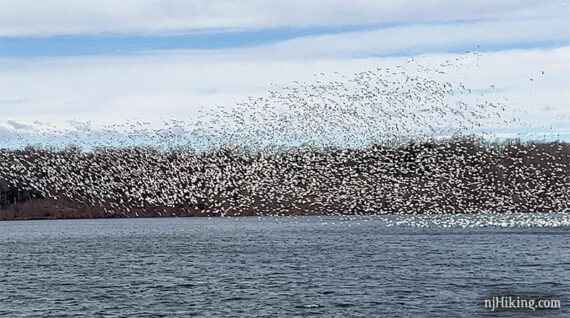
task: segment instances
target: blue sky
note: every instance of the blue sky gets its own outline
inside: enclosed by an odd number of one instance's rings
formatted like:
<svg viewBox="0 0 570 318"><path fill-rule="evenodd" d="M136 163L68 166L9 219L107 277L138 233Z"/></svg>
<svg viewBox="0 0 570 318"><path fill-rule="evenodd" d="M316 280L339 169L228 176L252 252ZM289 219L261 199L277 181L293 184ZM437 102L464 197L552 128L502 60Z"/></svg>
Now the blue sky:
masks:
<svg viewBox="0 0 570 318"><path fill-rule="evenodd" d="M176 50L207 50L257 46L296 38L379 30L406 26L415 23L374 23L361 25L321 26L307 26L303 27L285 26L270 28L247 30L189 31L185 34L131 34L115 33L58 35L42 36L38 35L18 36L0 36L0 58L30 58L68 56L107 55L124 55L143 54L153 51ZM462 43L436 47L436 51L461 53L467 50L483 52L518 48L557 47L570 45L570 37L563 36L554 38L526 38L496 43ZM412 49L401 48L402 50L378 52L375 56L389 56L398 55L407 56L434 51L433 47L426 46ZM499 18L487 20L455 20L445 21L445 25L461 25L488 22L500 22ZM441 22L424 23L421 25L441 25Z"/></svg>
<svg viewBox="0 0 570 318"><path fill-rule="evenodd" d="M100 55L126 55L143 54L153 51L176 50L205 50L222 49L257 46L296 38L352 32L370 31L396 26L394 25L368 25L364 26L320 27L299 28L285 27L261 30L245 31L204 32L180 35L126 35L122 34L86 35L60 35L45 37L32 36L20 37L0 37L0 58L28 58ZM437 48L439 52L448 52L461 53L467 50L483 52L519 48L549 48L570 45L570 39L558 38L556 39L531 39L500 43L484 43L480 44L472 43L441 46ZM379 52L374 56L407 56L433 51L432 47L422 47L418 48ZM460 20L453 24L463 24Z"/></svg>
<svg viewBox="0 0 570 318"><path fill-rule="evenodd" d="M421 58L423 63L436 65L469 50L483 53L464 80L475 89L484 90L492 83L498 88L490 98L508 98L517 109L536 125L553 125L560 131L567 131L570 118L570 89L567 79L570 75L570 10L565 1L555 0L464 1L436 0L431 1L297 0L254 1L110 0L56 0L50 1L0 0L0 109L4 112L0 122L6 130L25 130L32 126L64 126L67 120L79 120L102 124L133 118L192 118L200 108L234 104L248 96L263 94L273 82L285 86L294 81L312 80L312 74L340 72L348 74L382 65L397 65L405 57ZM547 76L537 77L544 70Z"/></svg>
<svg viewBox="0 0 570 318"><path fill-rule="evenodd" d="M168 35L140 35L118 34L84 35L70 35L11 37L2 37L0 43L0 57L15 58L27 58L88 55L120 55L139 54L150 51L163 50L216 49L254 46L277 42L298 37L340 33L355 31L371 30L381 27L380 25L365 25L367 26L309 27L302 28L282 27L259 30L211 32L196 32L188 34Z"/></svg>

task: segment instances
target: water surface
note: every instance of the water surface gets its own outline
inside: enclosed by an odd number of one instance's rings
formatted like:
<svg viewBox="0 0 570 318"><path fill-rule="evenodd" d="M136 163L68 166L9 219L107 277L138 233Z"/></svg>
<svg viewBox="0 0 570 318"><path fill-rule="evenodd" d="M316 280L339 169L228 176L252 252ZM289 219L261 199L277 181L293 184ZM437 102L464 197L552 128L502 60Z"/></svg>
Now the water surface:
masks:
<svg viewBox="0 0 570 318"><path fill-rule="evenodd" d="M144 317L169 316L288 316L319 315L325 317L424 316L429 317L448 316L515 317L530 315L568 317L570 288L570 233L567 227L485 227L463 228L388 226L397 223L395 216L367 217L314 217L224 218L111 219L0 222L0 316L21 317L129 316ZM533 312L512 311L492 313L482 307L486 297L502 295L537 295L562 298L562 309Z"/></svg>

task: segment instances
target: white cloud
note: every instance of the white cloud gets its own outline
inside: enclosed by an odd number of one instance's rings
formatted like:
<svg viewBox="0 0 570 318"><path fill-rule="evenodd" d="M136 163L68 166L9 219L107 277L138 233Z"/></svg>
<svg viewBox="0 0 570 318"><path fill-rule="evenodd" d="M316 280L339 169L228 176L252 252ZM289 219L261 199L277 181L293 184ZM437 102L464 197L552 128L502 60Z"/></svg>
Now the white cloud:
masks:
<svg viewBox="0 0 570 318"><path fill-rule="evenodd" d="M474 48L478 45L483 45L493 47L513 47L530 43L570 43L570 37L567 32L570 28L570 18L563 18L479 21L480 22L441 24L417 24L379 29L375 30L296 38L265 47L266 51L264 55L274 58L276 54L282 57L305 58L346 57L380 55L388 55L404 52L439 52L467 46ZM250 55L249 49L243 49L243 54Z"/></svg>
<svg viewBox="0 0 570 318"><path fill-rule="evenodd" d="M193 116L200 106L230 105L247 96L263 94L272 82L287 84L295 80L311 80L314 73L353 72L383 65L402 63L402 58L373 57L405 52L434 52L424 54L423 62L436 64L458 55L437 53L452 48L479 44L489 47L515 47L520 44L547 43L568 45L570 19L545 13L551 4L542 6L535 12L531 12L535 2L527 1L492 2L480 1L469 2L469 8L445 1L424 1L414 9L411 1L374 4L371 0L362 12L350 11L336 20L324 13L324 18L315 12L318 2L310 2L314 10L296 12L301 18L284 10L275 20L240 25L222 21L221 14L203 15L204 20L218 18L229 27L242 27L248 24L259 27L288 23L301 23L302 15L311 14L317 17L314 23L347 23L360 14L362 22L369 22L367 12L381 12L384 16L402 6L408 8L394 18L403 21L409 19L427 20L451 16L458 19L466 16L509 16L507 20L489 20L446 24L438 23L410 24L374 30L297 38L256 47L210 50L152 52L131 56L73 57L0 60L0 108L3 118L29 123L33 121L64 122L69 119L92 120L106 123L134 117L147 118ZM475 87L488 89L491 82L497 87L495 96L506 95L515 106L525 110L533 120L544 120L549 115L568 121L570 117L570 88L567 83L570 72L570 45L557 48L509 50L486 53L463 74ZM83 26L68 32L123 31L148 31L153 20L149 18L149 24L143 21L139 29L118 25L94 23L92 28ZM91 3L93 12L108 12L111 17L127 11L121 7L127 2L117 2L116 7L102 0ZM35 33L34 23L23 23L30 31L14 31L18 14L6 23L2 16L6 11L0 10L0 21L8 26L0 29L17 34ZM12 10L25 1L0 1L1 7ZM39 21L56 15L63 6L53 5ZM133 6L133 12L157 3L150 1L138 1ZM219 2L201 4L217 12L226 7ZM255 2L262 7L287 5L281 2ZM45 32L63 32L46 20ZM80 11L74 1L68 3L70 16ZM164 26L154 31L173 30L165 17ZM484 6L495 6L493 13L485 14ZM254 5L254 2L244 1L242 6ZM425 18L419 15L415 10L425 11ZM351 10L362 9L357 2ZM443 10L441 15L433 10L437 7ZM198 28L207 28L205 21ZM552 110L544 111L546 104Z"/></svg>
<svg viewBox="0 0 570 318"><path fill-rule="evenodd" d="M35 120L51 122L63 122L69 119L92 120L96 123L116 122L135 117L151 119L176 117L187 118L195 115L200 106L231 105L247 96L263 94L273 82L287 85L294 81L311 81L315 73L323 72L329 74L336 71L346 74L379 66L403 64L403 58L340 58L306 59L284 58L257 58L262 55L252 54L249 59L227 60L228 50L212 52L207 59L200 53L196 55L192 53L162 54L131 57L93 57L28 60L4 60L1 64L3 71L0 77L0 96L7 100L19 100L18 104L0 105L4 118L29 123ZM570 71L570 46L555 49L515 50L486 53L477 60L473 58L456 74L450 74L451 79L459 78L474 88L489 90L490 98L506 96L515 107L527 111L532 120L542 120L556 116L570 116L570 88L567 82ZM415 59L429 65L437 65L447 59L455 59L456 54L427 54ZM496 91L490 90L489 84L495 84ZM551 110L543 111L546 103ZM263 55L267 48L260 48Z"/></svg>
<svg viewBox="0 0 570 318"><path fill-rule="evenodd" d="M482 0L463 1L447 0L428 0L424 1L410 0L387 1L349 0L263 0L195 0L191 1L177 0L58 0L45 1L25 0L0 0L0 34L4 36L23 36L36 35L45 36L61 34L136 33L191 32L195 31L260 29L275 27L294 27L372 24L377 23L414 23L457 20L510 19L534 17L568 17L569 10L558 1L539 2L531 0L492 1Z"/></svg>

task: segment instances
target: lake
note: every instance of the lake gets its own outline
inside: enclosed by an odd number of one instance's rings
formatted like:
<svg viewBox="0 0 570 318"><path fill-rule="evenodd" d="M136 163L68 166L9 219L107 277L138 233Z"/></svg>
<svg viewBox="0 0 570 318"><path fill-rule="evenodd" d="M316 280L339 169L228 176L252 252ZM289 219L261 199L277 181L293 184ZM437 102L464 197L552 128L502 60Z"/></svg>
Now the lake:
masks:
<svg viewBox="0 0 570 318"><path fill-rule="evenodd" d="M197 316L230 317L320 316L329 317L423 316L428 317L448 316L501 317L539 316L570 317L570 234L568 226L552 226L544 222L539 227L511 225L503 227L409 226L412 222L396 222L398 216L386 216L334 216L215 218L111 219L0 222L0 316L19 317L78 317L82 316L123 317ZM561 309L491 311L483 307L485 299L505 295L561 299ZM536 215L535 219L565 218L562 214Z"/></svg>

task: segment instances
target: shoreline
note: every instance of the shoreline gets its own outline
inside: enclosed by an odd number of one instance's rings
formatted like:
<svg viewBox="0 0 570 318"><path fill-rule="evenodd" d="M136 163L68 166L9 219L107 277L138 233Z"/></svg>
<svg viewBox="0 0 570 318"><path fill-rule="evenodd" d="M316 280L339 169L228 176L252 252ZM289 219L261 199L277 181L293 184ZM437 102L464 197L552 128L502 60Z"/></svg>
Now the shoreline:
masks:
<svg viewBox="0 0 570 318"><path fill-rule="evenodd" d="M512 213L525 214L536 213L540 214L559 213L570 213L570 209L552 211L522 211L518 212L508 211L452 212L441 213L429 211L421 212L399 212L395 211L373 212L362 213L357 211L344 213L336 212L320 212L310 211L306 212L294 211L290 213L261 213L257 214L253 212L247 213L218 213L210 212L204 213L198 210L193 213L182 213L176 214L176 208L168 208L171 213L158 213L158 211L132 211L128 214L124 213L118 214L114 214L106 213L102 210L94 207L86 207L82 210L75 210L71 207L58 205L58 211L47 211L51 208L45 205L46 201L51 202L56 201L52 199L34 199L15 205L11 205L6 208L0 209L0 221L31 221L54 220L79 220L86 219L90 220L103 219L138 219L161 218L224 218L255 217L282 217L305 216L368 216L391 215L464 215L483 214L487 213L494 214L507 214ZM163 210L167 207L159 207ZM64 202L68 200L59 200Z"/></svg>

